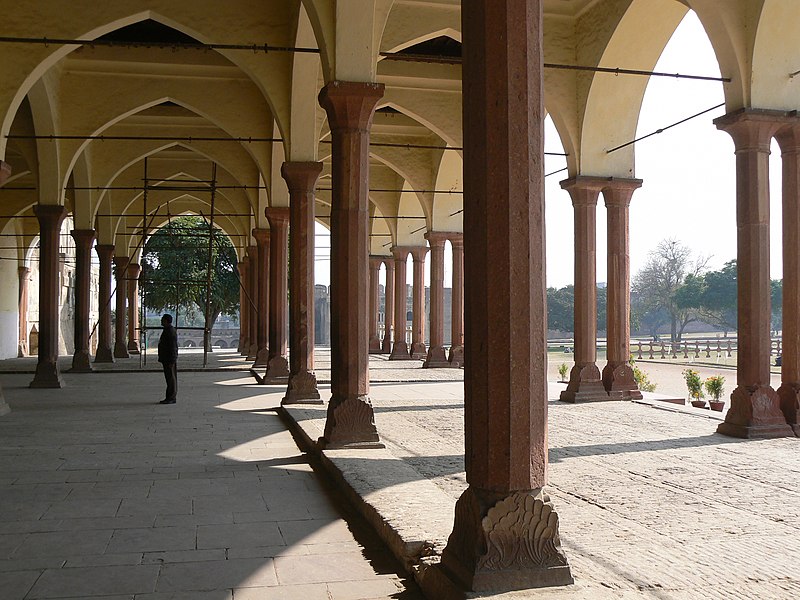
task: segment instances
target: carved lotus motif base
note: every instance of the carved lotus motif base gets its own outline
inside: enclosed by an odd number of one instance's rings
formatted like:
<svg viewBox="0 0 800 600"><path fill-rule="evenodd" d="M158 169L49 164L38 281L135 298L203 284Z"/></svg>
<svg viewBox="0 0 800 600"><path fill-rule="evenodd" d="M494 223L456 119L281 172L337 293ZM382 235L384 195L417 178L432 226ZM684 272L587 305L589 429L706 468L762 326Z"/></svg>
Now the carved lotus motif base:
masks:
<svg viewBox="0 0 800 600"><path fill-rule="evenodd" d="M287 359L283 356L275 356L268 361L267 368L265 375L265 379L285 378L289 376L289 368Z"/></svg>
<svg viewBox="0 0 800 600"><path fill-rule="evenodd" d="M604 368L602 374L602 380L610 400L619 400L642 399L643 397L635 380L632 368L626 363L616 365L609 363Z"/></svg>
<svg viewBox="0 0 800 600"><path fill-rule="evenodd" d="M325 427L324 436L317 441L320 448L381 448L385 447L381 442L374 421L374 414L371 402L367 396L361 396L338 398L334 396L329 403Z"/></svg>
<svg viewBox="0 0 800 600"><path fill-rule="evenodd" d="M454 346L450 348L449 361L454 368L463 367L464 363L464 346Z"/></svg>
<svg viewBox="0 0 800 600"><path fill-rule="evenodd" d="M40 361L37 365L36 372L33 380L29 385L30 388L40 389L61 388L64 386L63 380L55 362Z"/></svg>
<svg viewBox="0 0 800 600"><path fill-rule="evenodd" d="M300 373L290 376L286 394L281 403L282 405L299 404L323 404L318 391L316 377L314 373L307 371L301 371Z"/></svg>
<svg viewBox="0 0 800 600"><path fill-rule="evenodd" d="M442 567L452 579L465 589L477 592L500 592L531 588L572 584L573 580L567 560L560 547L558 528L558 517L548 497L541 489L524 492L513 492L505 496L469 487L456 503L454 528L442 556Z"/></svg>
<svg viewBox="0 0 800 600"><path fill-rule="evenodd" d="M794 383L784 383L778 388L777 393L779 397L781 409L787 422L792 428L795 434L800 436L800 384Z"/></svg>
<svg viewBox="0 0 800 600"><path fill-rule="evenodd" d="M609 401L609 396L604 387L598 367L593 363L590 364L576 365L571 370L569 383L566 389L560 393L560 401L572 403L600 401Z"/></svg>
<svg viewBox="0 0 800 600"><path fill-rule="evenodd" d="M731 396L731 405L724 422L718 426L717 432L728 436L743 438L770 438L794 436L794 432L781 409L781 401L777 392L768 386L760 386L746 387L740 386L735 389Z"/></svg>

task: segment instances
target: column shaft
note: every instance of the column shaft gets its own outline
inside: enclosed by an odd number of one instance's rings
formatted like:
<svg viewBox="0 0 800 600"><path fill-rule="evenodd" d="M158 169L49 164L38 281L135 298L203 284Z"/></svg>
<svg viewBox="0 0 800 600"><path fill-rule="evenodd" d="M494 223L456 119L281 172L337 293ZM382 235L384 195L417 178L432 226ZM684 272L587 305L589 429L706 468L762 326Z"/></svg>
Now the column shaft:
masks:
<svg viewBox="0 0 800 600"><path fill-rule="evenodd" d="M444 248L447 238L447 234L439 232L430 232L425 235L430 245L431 259L430 278L431 282L430 291L430 343L423 367L430 368L450 367L444 348Z"/></svg>
<svg viewBox="0 0 800 600"><path fill-rule="evenodd" d="M269 310L269 360L264 380L288 377L289 373L289 366L287 358L288 295L288 230L290 211L289 207L272 207L264 210L270 225L270 263Z"/></svg>
<svg viewBox="0 0 800 600"><path fill-rule="evenodd" d="M18 305L19 320L18 347L18 357L27 356L29 352L28 341L28 298L29 290L30 268L22 266L18 268L19 282Z"/></svg>
<svg viewBox="0 0 800 600"><path fill-rule="evenodd" d="M732 136L736 150L737 246L737 293L738 327L737 386L731 396L731 406L723 423L719 425L717 432L737 437L780 437L794 434L780 407L780 399L770 385L771 286L769 272L769 159L771 138L781 126L783 114L749 109L721 117L715 121L716 126Z"/></svg>
<svg viewBox="0 0 800 600"><path fill-rule="evenodd" d="M256 340L257 347L255 361L252 367L266 367L269 362L269 309L270 257L270 229L253 229L253 235L257 244L257 292L258 302Z"/></svg>
<svg viewBox="0 0 800 600"><path fill-rule="evenodd" d="M331 81L321 91L318 99L328 116L332 140L331 278L332 397L328 409L324 435L320 444L334 447L366 445L380 445L371 403L369 399L367 292L366 278L369 244L368 201L369 177L369 133L375 108L383 93L383 84Z"/></svg>
<svg viewBox="0 0 800 600"><path fill-rule="evenodd" d="M247 360L251 360L255 361L258 353L259 286L259 258L257 246L250 246L248 250L249 259L248 264L249 287L248 287L251 300L249 307L250 312L249 319L249 334L250 346L247 353Z"/></svg>
<svg viewBox="0 0 800 600"><path fill-rule="evenodd" d="M237 350L239 354L245 354L249 345L248 329L249 325L248 321L249 311L249 300L247 288L247 264L248 260L245 255L238 264L238 275L240 298L239 323L240 332Z"/></svg>
<svg viewBox="0 0 800 600"><path fill-rule="evenodd" d="M408 248L400 247L393 247L395 280L394 287L395 296L394 303L395 316L394 321L394 343L389 360L411 360L409 348L406 340L407 320L407 260L409 253Z"/></svg>
<svg viewBox="0 0 800 600"><path fill-rule="evenodd" d="M291 231L289 253L290 270L289 275L289 320L290 371L287 392L281 404L305 403L322 404L314 371L315 322L314 281L315 230L314 209L316 184L323 167L321 162L287 162L282 165L281 173L289 188L290 202L290 227Z"/></svg>
<svg viewBox="0 0 800 600"><path fill-rule="evenodd" d="M61 388L63 384L57 363L58 351L60 282L59 281L59 246L60 228L67 210L61 205L44 205L38 204L33 208L40 226L39 283L39 337L38 360L35 376L29 387L34 388Z"/></svg>
<svg viewBox="0 0 800 600"><path fill-rule="evenodd" d="M74 335L74 343L75 347L71 370L75 372L91 372L89 339L90 331L90 294L91 250L95 237L95 230L73 230L71 235L75 241L76 249Z"/></svg>
<svg viewBox="0 0 800 600"><path fill-rule="evenodd" d="M782 332L781 385L777 391L785 418L796 434L800 434L800 123L784 127L776 136L782 150L782 215L783 271L782 294Z"/></svg>
<svg viewBox="0 0 800 600"><path fill-rule="evenodd" d="M465 458L468 487L456 504L454 528L442 557L442 570L467 590L501 592L506 590L572 583L569 567L559 545L558 517L543 488L547 480L547 407L545 262L544 250L542 0L466 0L462 1L464 129L464 222L465 260L465 334L470 343L465 366Z"/></svg>
<svg viewBox="0 0 800 600"><path fill-rule="evenodd" d="M96 249L99 260L99 278L98 301L99 309L98 344L95 359L95 363L109 363L114 362L111 342L112 338L111 308L112 270L112 261L114 249L113 245L97 244Z"/></svg>
<svg viewBox="0 0 800 600"><path fill-rule="evenodd" d="M138 279L141 272L141 266L136 263L130 263L128 270L128 343L127 347L130 354L140 354L139 341L139 316L138 287Z"/></svg>
<svg viewBox="0 0 800 600"><path fill-rule="evenodd" d="M390 354L392 350L392 331L395 314L394 307L395 295L394 288L395 284L394 279L394 260L391 258L387 258L384 263L386 268L386 284L384 298L385 298L384 307L384 333L381 350L381 354Z"/></svg>
<svg viewBox="0 0 800 600"><path fill-rule="evenodd" d="M124 256L114 256L114 270L116 282L115 301L116 306L115 311L115 331L114 354L114 358L129 358L127 347L126 333L127 329L126 324L126 317L127 309L126 305L127 297L127 272L130 259Z"/></svg>
<svg viewBox="0 0 800 600"><path fill-rule="evenodd" d="M453 276L452 274L451 345L449 359L452 367L462 367L464 363L464 290L463 286L464 262L464 246L462 233L451 233L449 238L452 246Z"/></svg>
<svg viewBox="0 0 800 600"><path fill-rule="evenodd" d="M428 250L428 247L413 247L410 251L413 261L412 323L412 338L411 357L414 359L424 360L427 356L427 352L424 340L425 332L425 295L424 274L425 256Z"/></svg>
<svg viewBox="0 0 800 600"><path fill-rule="evenodd" d="M380 340L378 336L379 314L379 273L382 262L382 258L378 257L370 257L368 262L369 266L369 314L369 353L380 353L382 348Z"/></svg>

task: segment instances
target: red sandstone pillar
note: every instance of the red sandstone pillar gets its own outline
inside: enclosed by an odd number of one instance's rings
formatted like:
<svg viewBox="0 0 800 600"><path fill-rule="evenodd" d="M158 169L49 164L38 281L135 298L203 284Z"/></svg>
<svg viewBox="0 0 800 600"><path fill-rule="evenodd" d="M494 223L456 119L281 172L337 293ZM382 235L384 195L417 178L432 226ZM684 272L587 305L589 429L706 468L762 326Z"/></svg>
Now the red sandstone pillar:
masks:
<svg viewBox="0 0 800 600"><path fill-rule="evenodd" d="M257 318L256 341L257 348L255 361L252 367L266 367L269 362L269 292L270 252L270 229L253 228L253 236L256 240L257 246L257 265L255 270L257 277Z"/></svg>
<svg viewBox="0 0 800 600"><path fill-rule="evenodd" d="M247 352L247 360L255 360L258 353L258 324L259 302L259 265L258 250L257 246L250 246L248 250L249 261L248 259L249 292L251 301L249 307L250 312L249 319L249 334L250 346Z"/></svg>
<svg viewBox="0 0 800 600"><path fill-rule="evenodd" d="M452 367L462 367L464 363L464 291L463 284L464 262L463 233L450 233L449 237L452 247L453 274L452 279L451 314L451 344L449 356L449 361Z"/></svg>
<svg viewBox="0 0 800 600"><path fill-rule="evenodd" d="M128 341L127 348L130 354L139 354L139 331L138 280L141 270L141 266L136 263L130 263L128 269L128 284L127 288L128 294Z"/></svg>
<svg viewBox="0 0 800 600"><path fill-rule="evenodd" d="M10 175L11 173L11 168L9 164L2 161L0 161L0 186L3 185ZM0 387L0 416L10 413L10 408L4 398L2 391L2 387ZM26 295L25 312L27 309L27 297ZM22 285L20 288L20 296L22 296ZM20 315L20 324L22 324L22 315ZM27 290L27 282L25 285L25 290ZM20 350L23 350L20 345ZM27 331L25 336L27 338ZM25 268L24 266L19 269ZM26 330L27 328L27 322L26 324ZM20 281L22 283L21 278Z"/></svg>
<svg viewBox="0 0 800 600"><path fill-rule="evenodd" d="M272 379L288 377L289 371L287 356L288 296L288 230L290 211L289 207L271 207L264 210L270 225L270 273L269 296L269 358L265 378Z"/></svg>
<svg viewBox="0 0 800 600"><path fill-rule="evenodd" d="M114 271L116 282L116 286L115 299L116 303L115 312L115 329L114 358L129 358L129 354L127 349L126 332L126 320L127 278L127 271L130 259L123 256L114 256Z"/></svg>
<svg viewBox="0 0 800 600"><path fill-rule="evenodd" d="M387 258L384 262L386 269L385 305L384 316L384 333L381 350L381 354L390 354L392 350L392 345L391 338L394 319L394 302L395 298L394 287L394 262L392 258Z"/></svg>
<svg viewBox="0 0 800 600"><path fill-rule="evenodd" d="M99 284L98 297L99 312L98 335L98 345L94 363L114 363L111 342L112 336L111 313L111 293L113 245L105 245L97 244L96 249L99 260Z"/></svg>
<svg viewBox="0 0 800 600"><path fill-rule="evenodd" d="M59 248L60 228L66 213L65 207L58 205L44 205L38 204L33 208L40 226L39 285L39 338L38 361L35 376L30 385L31 388L61 388L63 384L57 363L58 353L59 311Z"/></svg>
<svg viewBox="0 0 800 600"><path fill-rule="evenodd" d="M18 357L23 357L28 355L28 301L30 268L22 266L18 268L19 282L18 309L19 318L18 349Z"/></svg>
<svg viewBox="0 0 800 600"><path fill-rule="evenodd" d="M596 207L599 194L607 180L590 177L578 177L561 182L561 187L570 193L574 210L574 339L575 347L574 356L575 364L571 370L569 383L566 390L561 392L560 400L568 402L608 400L609 396L603 384L600 372L596 364L597 312L596 291Z"/></svg>
<svg viewBox="0 0 800 600"><path fill-rule="evenodd" d="M374 256L369 258L369 353L375 353L376 354L381 352L381 342L378 336L379 306L379 273L382 262L382 258Z"/></svg>
<svg viewBox="0 0 800 600"><path fill-rule="evenodd" d="M391 251L394 257L395 269L395 277L394 290L395 294L394 305L395 314L394 321L394 343L389 360L411 360L409 348L406 340L407 318L407 260L409 253L409 249L404 247L392 247Z"/></svg>
<svg viewBox="0 0 800 600"><path fill-rule="evenodd" d="M777 391L785 418L796 434L800 434L800 234L800 163L800 123L795 123L780 130L776 136L782 151L782 171L783 279L782 298L783 298L781 384Z"/></svg>
<svg viewBox="0 0 800 600"><path fill-rule="evenodd" d="M431 279L430 296L430 344L423 367L430 368L450 367L444 348L444 247L448 234L439 232L428 232L425 236L429 243L431 252L431 266L430 275Z"/></svg>
<svg viewBox="0 0 800 600"><path fill-rule="evenodd" d="M282 165L281 172L289 190L290 200L290 228L289 319L290 372L287 392L281 404L292 404L301 403L322 404L314 371L315 318L314 313L314 257L315 243L314 208L316 184L323 167L321 162L286 162Z"/></svg>
<svg viewBox="0 0 800 600"><path fill-rule="evenodd" d="M427 356L427 352L424 340L425 330L425 297L424 274L425 256L428 251L428 247L412 247L410 251L413 261L412 323L412 336L411 357L414 359L424 360Z"/></svg>
<svg viewBox="0 0 800 600"><path fill-rule="evenodd" d="M331 81L321 91L318 100L327 113L332 135L331 279L331 329L332 395L328 409L324 435L320 442L322 446L336 447L365 445L381 446L375 425L373 409L369 398L367 292L366 277L369 244L368 225L369 133L376 104L383 95L384 86L380 84Z"/></svg>
<svg viewBox="0 0 800 600"><path fill-rule="evenodd" d="M615 400L641 399L642 395L635 380L632 369L629 364L630 324L630 267L629 244L629 205L633 192L641 186L642 180L609 178L602 189L607 210L607 363L602 372L602 380L610 399Z"/></svg>
<svg viewBox="0 0 800 600"><path fill-rule="evenodd" d="M465 457L468 488L456 503L454 528L442 557L442 570L467 590L490 592L573 583L567 561L559 547L558 516L543 489L547 480L547 384L543 164L542 0L466 0L462 1L464 133L464 164L465 309L466 338L470 342L465 355Z"/></svg>
<svg viewBox="0 0 800 600"><path fill-rule="evenodd" d="M732 136L736 151L736 162L738 321L737 387L731 395L731 406L724 421L717 429L718 433L745 438L781 437L794 434L781 409L779 396L770 385L770 368L771 294L769 268L769 159L771 138L780 127L783 114L749 109L726 115L714 121L717 127Z"/></svg>
<svg viewBox="0 0 800 600"><path fill-rule="evenodd" d="M238 354L244 354L249 346L249 325L248 321L249 311L249 301L247 287L248 276L247 271L247 264L248 260L245 255L238 264L238 274L240 297L239 326L240 331L237 349Z"/></svg>
<svg viewBox="0 0 800 600"><path fill-rule="evenodd" d="M95 236L95 232L92 228L88 230L74 230L70 233L75 241L76 249L74 335L74 342L75 348L73 356L72 367L72 372L91 372L89 339L90 331L90 293L91 251Z"/></svg>

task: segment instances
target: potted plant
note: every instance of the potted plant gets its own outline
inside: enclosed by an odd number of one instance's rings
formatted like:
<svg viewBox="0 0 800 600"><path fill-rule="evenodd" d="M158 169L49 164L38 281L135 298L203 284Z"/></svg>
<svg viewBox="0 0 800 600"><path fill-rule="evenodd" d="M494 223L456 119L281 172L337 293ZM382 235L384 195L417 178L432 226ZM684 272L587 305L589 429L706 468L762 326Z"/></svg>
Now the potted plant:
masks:
<svg viewBox="0 0 800 600"><path fill-rule="evenodd" d="M722 376L712 376L707 378L704 384L706 390L711 398L709 402L711 410L718 411L722 411L725 403L725 401L721 401L720 398L724 391L724 386L725 378Z"/></svg>
<svg viewBox="0 0 800 600"><path fill-rule="evenodd" d="M682 371L687 387L692 406L698 408L705 408L706 404L703 392L703 383L700 377L699 372L693 369L686 369Z"/></svg>
<svg viewBox="0 0 800 600"><path fill-rule="evenodd" d="M568 365L565 363L561 363L558 368L558 372L560 376L560 382L562 383L566 382L566 380L569 369Z"/></svg>

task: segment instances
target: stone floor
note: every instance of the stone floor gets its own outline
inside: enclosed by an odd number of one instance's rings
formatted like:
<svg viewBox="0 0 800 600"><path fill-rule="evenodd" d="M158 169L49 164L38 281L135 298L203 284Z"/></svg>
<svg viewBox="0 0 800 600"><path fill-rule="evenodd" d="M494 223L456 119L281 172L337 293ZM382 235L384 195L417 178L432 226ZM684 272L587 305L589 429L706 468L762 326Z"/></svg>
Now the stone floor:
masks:
<svg viewBox="0 0 800 600"><path fill-rule="evenodd" d="M275 413L283 389L255 385L244 371L182 374L179 405L156 407L164 383L157 373L66 374L64 390L27 390L30 375L0 375L12 413L0 419L0 599L58 598L236 600L255 598L419 598L419 592L367 527L315 473ZM561 539L576 581L574 587L503 594L503 598L601 599L800 598L800 439L741 441L714 434L720 415L696 409L631 403L563 404L550 400L550 495L560 517ZM463 456L463 382L418 380L419 362L401 368L376 356L371 369L398 380L377 382L370 388L378 425L386 450L328 451L323 461L356 487L379 521L397 533L396 546L442 548L451 529L454 502L465 487ZM324 407L291 411L313 439L324 421ZM671 387L680 381L680 365L662 375ZM426 375L463 376L463 371L425 370ZM551 384L549 396L555 399L563 386Z"/></svg>
<svg viewBox="0 0 800 600"><path fill-rule="evenodd" d="M0 419L0 598L6 600L63 598L105 600L251 600L257 599L348 600L371 598L420 599L419 592L371 530L347 507L325 478L316 475L275 411L281 395L267 394L247 373L182 373L177 406L160 406L154 403L163 397L164 377L156 373L65 374L64 390L28 390L29 375L2 375L0 381L13 412Z"/></svg>

